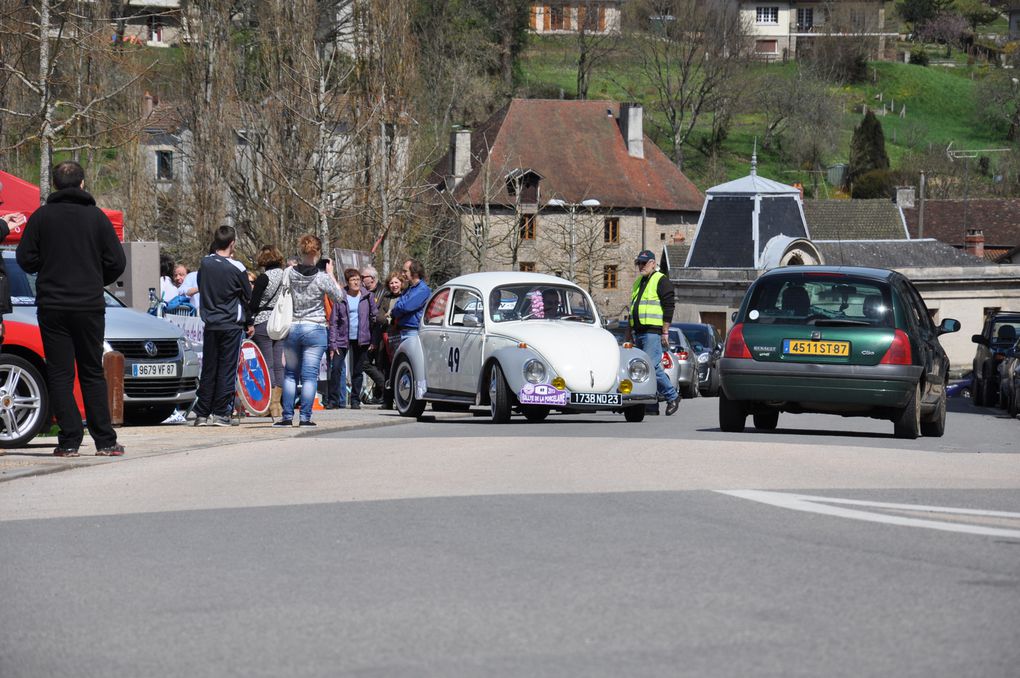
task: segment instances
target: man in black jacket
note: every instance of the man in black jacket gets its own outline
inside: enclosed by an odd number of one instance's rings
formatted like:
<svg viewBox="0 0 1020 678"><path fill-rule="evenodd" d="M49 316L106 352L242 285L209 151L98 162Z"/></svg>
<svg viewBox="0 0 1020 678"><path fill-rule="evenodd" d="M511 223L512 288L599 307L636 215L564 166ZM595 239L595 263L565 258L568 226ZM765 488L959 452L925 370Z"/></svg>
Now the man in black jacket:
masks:
<svg viewBox="0 0 1020 678"><path fill-rule="evenodd" d="M240 348L245 330L250 337L254 332L248 309L253 289L242 264L232 259L236 237L235 228L221 225L215 232L211 253L202 259L198 273L198 284L201 307L201 317L204 323L202 371L194 411L196 415L195 426L230 426L234 400L236 373Z"/></svg>
<svg viewBox="0 0 1020 678"><path fill-rule="evenodd" d="M106 384L102 363L106 304L103 287L111 284L123 273L126 263L124 251L108 218L96 205L94 198L84 190L84 171L77 162L61 162L53 171L53 183L57 190L48 196L47 202L30 216L16 253L17 262L24 271L37 274L36 285L37 316L45 353L50 397L60 430L55 456L77 456L84 434L81 417L73 393L76 364L89 432L100 456L122 456L124 451L111 424Z"/></svg>

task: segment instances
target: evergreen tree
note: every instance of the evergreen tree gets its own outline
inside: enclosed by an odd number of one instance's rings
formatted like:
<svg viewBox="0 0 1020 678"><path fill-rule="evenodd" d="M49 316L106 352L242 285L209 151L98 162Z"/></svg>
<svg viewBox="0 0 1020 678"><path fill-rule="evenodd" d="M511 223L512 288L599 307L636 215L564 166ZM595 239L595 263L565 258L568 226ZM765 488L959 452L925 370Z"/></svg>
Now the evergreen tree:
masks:
<svg viewBox="0 0 1020 678"><path fill-rule="evenodd" d="M859 126L854 129L850 150L849 164L846 181L848 188L852 185L855 179L868 172L875 170L886 170L891 166L885 148L884 133L880 122L873 112L869 110L865 115Z"/></svg>

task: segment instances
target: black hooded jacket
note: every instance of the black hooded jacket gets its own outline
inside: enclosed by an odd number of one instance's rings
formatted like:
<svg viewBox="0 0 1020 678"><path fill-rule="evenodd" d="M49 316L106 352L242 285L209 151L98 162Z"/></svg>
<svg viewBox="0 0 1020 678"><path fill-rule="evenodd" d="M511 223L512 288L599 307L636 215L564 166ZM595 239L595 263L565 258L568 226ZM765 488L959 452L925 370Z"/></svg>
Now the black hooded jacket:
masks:
<svg viewBox="0 0 1020 678"><path fill-rule="evenodd" d="M84 190L76 187L59 190L49 195L46 203L29 217L16 252L17 263L28 273L37 273L36 302L39 309L103 311L106 305L103 290L105 286L111 284L124 272L126 261L123 248L108 217L97 207L94 198Z"/></svg>

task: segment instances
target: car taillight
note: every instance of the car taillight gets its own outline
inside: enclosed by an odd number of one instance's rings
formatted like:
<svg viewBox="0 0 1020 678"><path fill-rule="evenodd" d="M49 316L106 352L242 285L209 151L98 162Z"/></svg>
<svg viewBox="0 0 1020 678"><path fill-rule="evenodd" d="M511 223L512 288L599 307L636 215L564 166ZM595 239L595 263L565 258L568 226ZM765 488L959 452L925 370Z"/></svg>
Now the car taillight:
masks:
<svg viewBox="0 0 1020 678"><path fill-rule="evenodd" d="M726 339L726 343L723 357L730 358L752 359L752 356L747 346L743 336L743 326L741 322L732 327Z"/></svg>
<svg viewBox="0 0 1020 678"><path fill-rule="evenodd" d="M880 364L902 365L907 365L912 364L912 353L909 339L904 331L897 329L892 342L889 348L880 362Z"/></svg>
<svg viewBox="0 0 1020 678"><path fill-rule="evenodd" d="M683 351L681 350L676 353L680 361L686 361L688 358L688 353L687 351Z"/></svg>
<svg viewBox="0 0 1020 678"><path fill-rule="evenodd" d="M662 367L667 370L672 369L672 359L669 351L664 351L662 359Z"/></svg>

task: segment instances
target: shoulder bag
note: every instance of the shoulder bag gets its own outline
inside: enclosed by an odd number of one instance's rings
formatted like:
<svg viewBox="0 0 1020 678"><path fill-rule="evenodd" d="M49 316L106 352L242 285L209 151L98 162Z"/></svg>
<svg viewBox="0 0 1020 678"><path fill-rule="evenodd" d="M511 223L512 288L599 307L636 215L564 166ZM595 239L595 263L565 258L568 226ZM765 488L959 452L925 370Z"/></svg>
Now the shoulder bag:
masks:
<svg viewBox="0 0 1020 678"><path fill-rule="evenodd" d="M273 308L266 326L267 333L272 340L282 340L288 335L293 319L293 300L290 287L289 269L285 269L281 283L282 287L277 303Z"/></svg>

